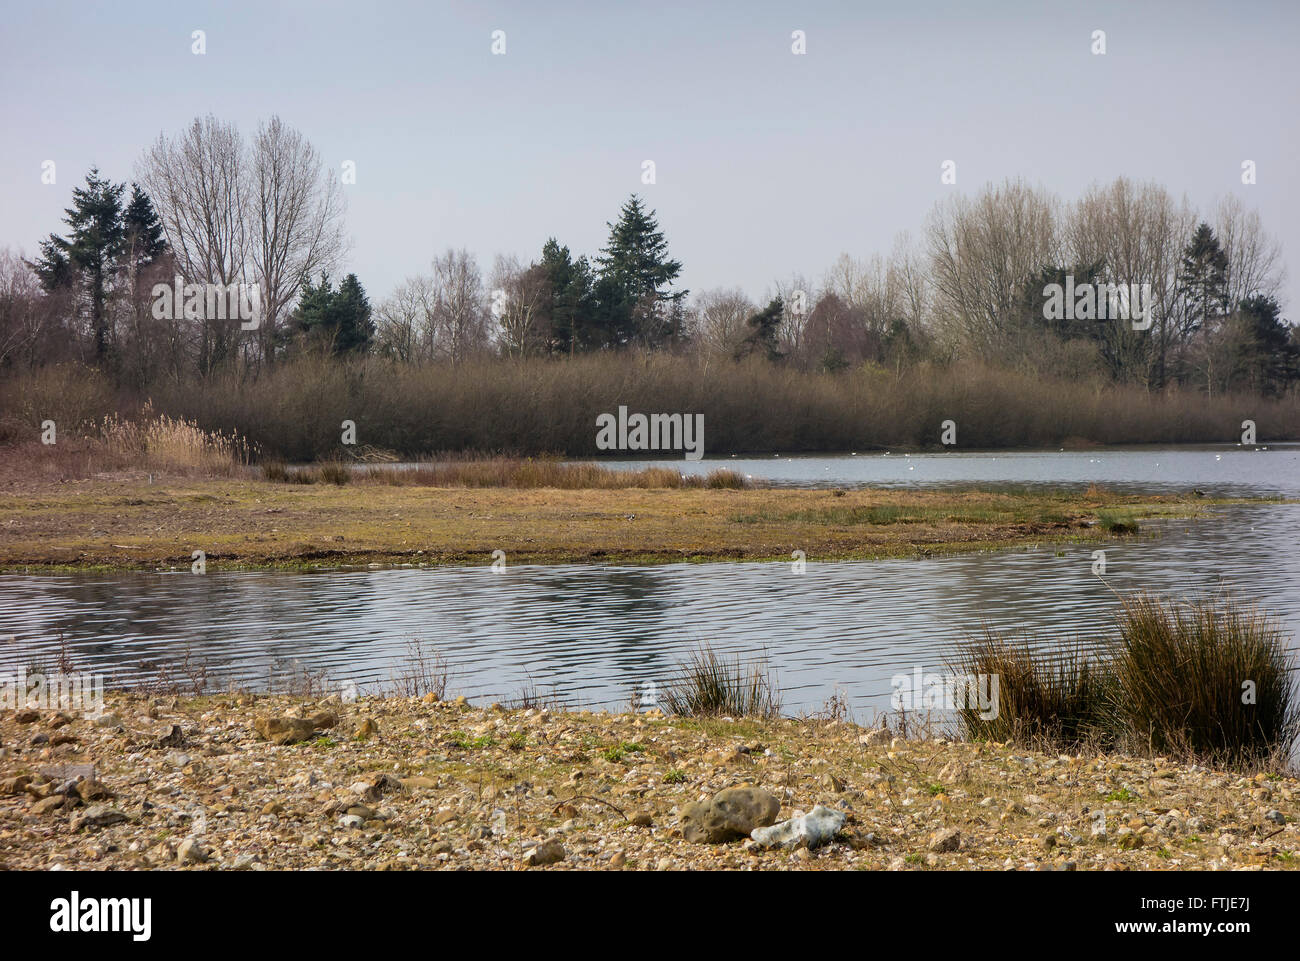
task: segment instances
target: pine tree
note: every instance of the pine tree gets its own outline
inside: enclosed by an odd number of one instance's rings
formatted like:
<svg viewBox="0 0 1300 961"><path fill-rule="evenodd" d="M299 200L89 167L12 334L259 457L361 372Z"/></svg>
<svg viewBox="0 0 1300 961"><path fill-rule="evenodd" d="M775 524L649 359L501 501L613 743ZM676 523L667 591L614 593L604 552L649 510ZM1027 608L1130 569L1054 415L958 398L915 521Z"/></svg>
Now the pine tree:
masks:
<svg viewBox="0 0 1300 961"><path fill-rule="evenodd" d="M67 288L81 288L89 299L96 360L103 362L108 352L109 326L106 302L109 283L119 268L125 238L122 199L126 184L115 184L99 176L98 168L92 168L86 178L86 186L73 189L73 206L65 210L65 222L71 230L68 238L53 233L39 244L43 255L32 266L48 293Z"/></svg>
<svg viewBox="0 0 1300 961"><path fill-rule="evenodd" d="M376 330L372 317L372 309L363 287L354 273L349 273L342 282L332 304L336 328L334 347L336 353L362 353L369 349Z"/></svg>
<svg viewBox="0 0 1300 961"><path fill-rule="evenodd" d="M1232 376L1236 382L1264 395L1279 395L1300 377L1300 354L1291 327L1281 319L1281 307L1273 297L1257 295L1242 300L1234 320L1233 365Z"/></svg>
<svg viewBox="0 0 1300 961"><path fill-rule="evenodd" d="M134 267L139 268L156 262L168 249L163 226L149 197L137 184L132 184L131 196L122 216L125 246Z"/></svg>
<svg viewBox="0 0 1300 961"><path fill-rule="evenodd" d="M322 273L319 284L315 285L308 278L304 283L295 315L297 325L307 340L326 345L333 354L366 352L375 334L372 310L367 295L355 274L348 274L336 291L327 275Z"/></svg>
<svg viewBox="0 0 1300 961"><path fill-rule="evenodd" d="M750 332L738 347L735 355L738 360L761 350L770 362L780 360L783 355L779 349L778 330L784 314L784 305L781 298L777 297L770 301L768 306L758 313L750 317L746 322Z"/></svg>
<svg viewBox="0 0 1300 961"><path fill-rule="evenodd" d="M1217 317L1223 316L1228 310L1228 259L1211 227L1203 222L1197 228L1183 253L1178 276L1179 283L1183 286L1188 306L1188 327L1185 333L1190 333Z"/></svg>
<svg viewBox="0 0 1300 961"><path fill-rule="evenodd" d="M592 274L585 256L573 261L568 246L561 246L555 238L550 238L543 247L540 264L550 288L550 327L548 338L551 350L558 353L574 353L591 345L593 334Z"/></svg>
<svg viewBox="0 0 1300 961"><path fill-rule="evenodd" d="M671 292L667 290L680 273L681 263L668 257L666 240L656 221L654 211L647 211L638 197L634 194L622 207L618 222L610 224L610 239L597 260L600 270L596 296L600 306L599 324L605 345L622 346L638 339L648 347L659 347L681 336L682 303L687 291Z"/></svg>

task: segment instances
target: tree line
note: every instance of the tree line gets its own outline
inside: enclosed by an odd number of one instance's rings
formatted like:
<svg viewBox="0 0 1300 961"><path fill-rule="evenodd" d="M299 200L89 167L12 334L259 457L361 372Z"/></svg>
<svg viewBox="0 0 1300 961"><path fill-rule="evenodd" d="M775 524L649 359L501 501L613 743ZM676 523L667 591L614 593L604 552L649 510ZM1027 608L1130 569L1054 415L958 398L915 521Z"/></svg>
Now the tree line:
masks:
<svg viewBox="0 0 1300 961"><path fill-rule="evenodd" d="M336 281L347 256L341 186L306 137L274 116L246 140L234 125L208 115L145 149L129 187L91 171L73 194L62 232L49 235L32 261L0 249L0 368L29 368L73 360L95 365L131 387L236 372L252 378L299 354L374 355L413 365L640 350L694 355L705 361L759 357L798 371L942 364L968 359L1059 379L1101 378L1158 391L1174 384L1214 393L1241 390L1277 396L1300 383L1300 338L1276 299L1285 276L1279 244L1263 230L1259 216L1229 195L1207 219L1157 184L1117 179L1068 204L1019 179L988 185L973 197L955 195L931 211L919 241L904 233L888 255L858 259L845 254L817 281L796 274L774 284L757 304L738 288L715 288L693 295L677 286L683 264L672 257L655 212L633 194L610 223L607 243L590 259L551 237L529 263L499 255L487 273L468 250L449 248L375 304L353 272ZM256 284L262 311L258 326L249 332L218 318L155 317L150 291L179 275L190 283ZM1148 325L1049 315L1045 289L1068 278L1075 284L1144 285L1150 292Z"/></svg>

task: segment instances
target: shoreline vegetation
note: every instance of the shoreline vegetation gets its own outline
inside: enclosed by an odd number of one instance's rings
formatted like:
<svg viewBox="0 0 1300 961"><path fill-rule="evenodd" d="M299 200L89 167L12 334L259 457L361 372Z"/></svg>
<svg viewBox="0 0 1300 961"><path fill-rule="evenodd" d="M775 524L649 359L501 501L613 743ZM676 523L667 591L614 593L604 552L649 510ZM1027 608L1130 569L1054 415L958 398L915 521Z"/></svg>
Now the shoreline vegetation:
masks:
<svg viewBox="0 0 1300 961"><path fill-rule="evenodd" d="M839 372L797 371L757 360L714 365L688 355L619 353L565 358L475 360L454 366L403 366L378 358L348 359L301 356L250 378L231 373L163 381L142 392L119 386L99 370L71 363L10 373L0 380L0 446L38 443L47 420L66 438L103 433L105 421L143 424L165 418L237 443L243 461L304 463L355 459L358 451L373 451L384 459L415 460L441 450L483 456L598 458L597 418L626 406L630 412L702 414L706 458L743 453L804 453L883 450L1078 449L1110 445L1214 443L1237 444L1249 419L1258 444L1300 441L1300 392L1267 398L1247 393L1206 394L1171 387L1159 393L1102 380L1055 379L975 361L893 368L871 364ZM956 445L942 446L944 421L954 422ZM354 426L355 444L344 444L345 421ZM622 454L654 457L656 452L628 450Z"/></svg>

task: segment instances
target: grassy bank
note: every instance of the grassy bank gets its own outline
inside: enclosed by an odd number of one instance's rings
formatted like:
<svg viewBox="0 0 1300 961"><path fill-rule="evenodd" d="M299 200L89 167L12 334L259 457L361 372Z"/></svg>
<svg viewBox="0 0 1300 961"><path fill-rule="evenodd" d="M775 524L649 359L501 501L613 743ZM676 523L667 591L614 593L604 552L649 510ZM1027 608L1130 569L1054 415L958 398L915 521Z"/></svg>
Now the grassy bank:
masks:
<svg viewBox="0 0 1300 961"><path fill-rule="evenodd" d="M1135 497L1100 490L1032 492L648 488L596 489L436 488L385 484L303 485L248 479L131 474L72 483L8 484L0 493L0 571L189 567L194 550L206 552L207 570L371 564L491 564L493 551L505 551L507 563L667 562L717 560L789 560L800 549L809 561L919 556L949 552L1122 537L1142 518L1196 516L1218 501L1193 496Z"/></svg>

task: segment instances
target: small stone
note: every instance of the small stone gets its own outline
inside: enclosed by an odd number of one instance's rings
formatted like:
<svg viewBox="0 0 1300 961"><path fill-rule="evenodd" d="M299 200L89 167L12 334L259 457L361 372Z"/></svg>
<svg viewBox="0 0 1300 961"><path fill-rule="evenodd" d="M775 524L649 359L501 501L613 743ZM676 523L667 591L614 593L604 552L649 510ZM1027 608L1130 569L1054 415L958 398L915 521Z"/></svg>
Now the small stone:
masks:
<svg viewBox="0 0 1300 961"><path fill-rule="evenodd" d="M620 868L626 865L627 859L623 851L616 851L612 857L610 858L608 863L611 868Z"/></svg>
<svg viewBox="0 0 1300 961"><path fill-rule="evenodd" d="M127 816L119 811L104 805L93 805L80 814L73 817L69 826L74 832L83 827L95 829L101 828L127 821Z"/></svg>
<svg viewBox="0 0 1300 961"><path fill-rule="evenodd" d="M340 826L344 828L357 829L364 827L365 819L357 815L351 814L346 814L339 819Z"/></svg>
<svg viewBox="0 0 1300 961"><path fill-rule="evenodd" d="M9 778L0 781L0 795L15 795L22 794L32 780L31 775L21 775Z"/></svg>
<svg viewBox="0 0 1300 961"><path fill-rule="evenodd" d="M61 795L54 795L37 801L31 805L30 809L34 814L41 815L45 815L50 813L63 807L66 801L65 797Z"/></svg>
<svg viewBox="0 0 1300 961"><path fill-rule="evenodd" d="M567 853L562 843L555 838L538 844L527 851L524 856L524 863L528 866L542 866L562 861L566 858Z"/></svg>
<svg viewBox="0 0 1300 961"><path fill-rule="evenodd" d="M183 840L177 849L176 859L180 863L202 863L208 859L208 853L197 838L190 837Z"/></svg>
<svg viewBox="0 0 1300 961"><path fill-rule="evenodd" d="M634 826L645 828L650 828L653 824L653 818L649 812L641 811L634 814L631 819L630 823Z"/></svg>
<svg viewBox="0 0 1300 961"><path fill-rule="evenodd" d="M285 745L296 743L310 738L316 729L311 721L306 719L285 717L283 718L258 718L253 721L253 728L262 738L274 744Z"/></svg>
<svg viewBox="0 0 1300 961"><path fill-rule="evenodd" d="M39 721L40 715L38 711L32 710L23 710L15 714L15 721L20 724L30 724Z"/></svg>
<svg viewBox="0 0 1300 961"><path fill-rule="evenodd" d="M956 851L961 847L961 836L959 830L955 828L948 828L934 832L931 836L928 844L929 850L938 853L946 853Z"/></svg>
<svg viewBox="0 0 1300 961"><path fill-rule="evenodd" d="M87 779L76 782L74 790L81 799L86 802L109 799L112 795L102 782L92 779Z"/></svg>
<svg viewBox="0 0 1300 961"><path fill-rule="evenodd" d="M1286 815L1279 810L1274 809L1267 812L1264 816L1265 820L1278 825L1285 825L1287 821Z"/></svg>

